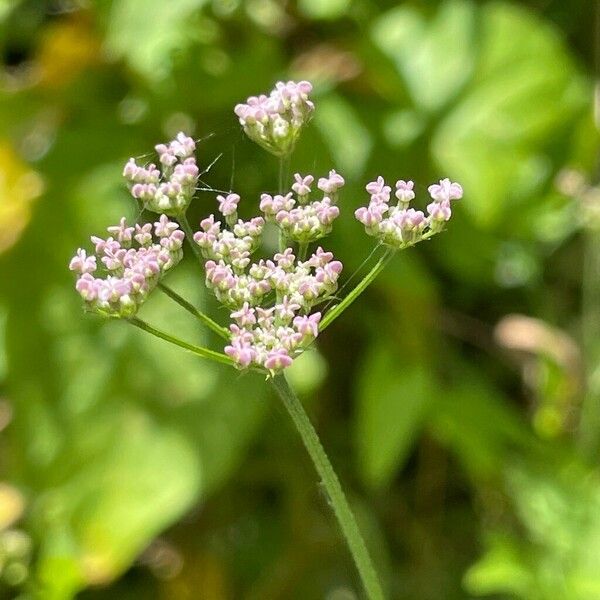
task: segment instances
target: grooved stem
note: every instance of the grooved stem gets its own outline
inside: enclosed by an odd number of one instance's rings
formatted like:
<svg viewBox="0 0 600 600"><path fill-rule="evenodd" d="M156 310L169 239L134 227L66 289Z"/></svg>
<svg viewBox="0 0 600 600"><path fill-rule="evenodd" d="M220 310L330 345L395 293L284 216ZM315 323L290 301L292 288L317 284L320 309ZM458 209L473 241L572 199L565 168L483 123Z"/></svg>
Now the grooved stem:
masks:
<svg viewBox="0 0 600 600"><path fill-rule="evenodd" d="M215 333L224 339L229 340L230 336L227 329L217 323L207 315L198 309L186 300L171 288L162 283L158 283L158 287L168 296L177 303L194 316Z"/></svg>
<svg viewBox="0 0 600 600"><path fill-rule="evenodd" d="M306 413L300 401L291 388L283 374L279 374L272 379L272 383L294 423L321 479L330 501L333 510L351 553L369 600L384 600L384 595L377 574L353 513L349 505L338 478Z"/></svg>
<svg viewBox="0 0 600 600"><path fill-rule="evenodd" d="M136 317L130 317L129 322L135 326L146 332L172 344L192 352L204 358L230 366L233 366L233 361L225 354L192 344L184 341L152 326L146 322Z"/></svg>

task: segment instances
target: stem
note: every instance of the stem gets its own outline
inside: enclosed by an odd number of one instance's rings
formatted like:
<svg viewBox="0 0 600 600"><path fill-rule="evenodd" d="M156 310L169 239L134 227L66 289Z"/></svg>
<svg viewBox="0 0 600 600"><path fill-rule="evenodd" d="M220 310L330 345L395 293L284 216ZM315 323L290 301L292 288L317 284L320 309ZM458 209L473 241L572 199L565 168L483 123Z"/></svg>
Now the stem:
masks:
<svg viewBox="0 0 600 600"><path fill-rule="evenodd" d="M205 325L222 338L229 340L230 336L228 330L214 321L207 315L198 309L174 291L173 289L162 283L158 283L158 287L169 297L198 319Z"/></svg>
<svg viewBox="0 0 600 600"><path fill-rule="evenodd" d="M298 260L303 262L306 258L307 253L309 244L305 242L299 244L298 251Z"/></svg>
<svg viewBox="0 0 600 600"><path fill-rule="evenodd" d="M278 194L283 195L285 187L285 183L287 176L287 172L289 165L289 155L279 157L278 189ZM279 228L279 238L278 242L279 252L283 252L287 246L287 242L285 234L282 228Z"/></svg>
<svg viewBox="0 0 600 600"><path fill-rule="evenodd" d="M301 403L283 375L279 374L272 379L272 383L294 423L310 456L327 492L332 507L360 575L361 579L369 600L383 600L384 596L378 577L357 523L342 489L339 480Z"/></svg>
<svg viewBox="0 0 600 600"><path fill-rule="evenodd" d="M203 262L203 258L201 254L200 249L194 241L193 236L193 231L185 213L181 213L178 217L179 222L184 232L188 242L194 253L202 265Z"/></svg>
<svg viewBox="0 0 600 600"><path fill-rule="evenodd" d="M355 287L341 302L333 307L324 317L319 326L320 333L327 327L345 310L349 307L372 282L385 267L389 261L395 254L395 249L389 247L375 265Z"/></svg>
<svg viewBox="0 0 600 600"><path fill-rule="evenodd" d="M130 317L129 322L140 329L172 344L178 346L194 353L204 358L231 366L233 365L233 361L225 354L192 344L179 339L161 330L155 328L144 321L136 317Z"/></svg>

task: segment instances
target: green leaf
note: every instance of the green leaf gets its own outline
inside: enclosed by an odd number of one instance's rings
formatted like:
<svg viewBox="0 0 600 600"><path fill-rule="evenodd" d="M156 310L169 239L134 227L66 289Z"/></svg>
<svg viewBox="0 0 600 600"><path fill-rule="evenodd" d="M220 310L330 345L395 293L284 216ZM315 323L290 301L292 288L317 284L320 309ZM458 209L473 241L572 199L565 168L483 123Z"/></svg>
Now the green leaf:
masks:
<svg viewBox="0 0 600 600"><path fill-rule="evenodd" d="M346 12L350 5L351 0L299 0L298 5L299 10L307 16L307 17L315 19L333 19L341 17Z"/></svg>
<svg viewBox="0 0 600 600"><path fill-rule="evenodd" d="M329 148L336 165L343 174L348 177L356 177L362 172L371 152L373 144L372 138L369 132L361 121L353 106L341 97L333 94L319 100L319 109L315 114L315 122Z"/></svg>
<svg viewBox="0 0 600 600"><path fill-rule="evenodd" d="M380 343L371 348L363 365L357 387L356 429L355 433L359 472L365 484L375 489L387 485L396 471L404 462L432 404L436 390L426 364L416 363L399 356L389 344Z"/></svg>
<svg viewBox="0 0 600 600"><path fill-rule="evenodd" d="M81 314L77 296L69 289L56 289L36 295L36 312L43 320L61 381L55 381L47 365L33 372L30 367L38 353L47 356L43 348L18 347L25 331L32 336L40 328L36 319L30 319L30 307L12 303L8 315L8 347L12 357L10 390L16 413L11 446L23 459L14 474L24 487L31 490L33 535L49 549L38 564L38 582L57 598L70 597L63 587L79 588L91 583L107 583L123 572L154 537L224 481L237 466L264 413L265 383L257 377L234 378L231 371L206 362L139 331L124 322L102 322L100 331L93 333L90 319ZM191 342L205 340L198 322L157 290L143 311L145 317L176 332L183 331ZM197 303L196 262L173 273L172 285ZM65 581L47 576L57 563L68 561L76 575ZM69 552L62 550L64 538L69 540ZM30 431L37 431L33 443L30 438Z"/></svg>
<svg viewBox="0 0 600 600"><path fill-rule="evenodd" d="M466 572L464 579L464 585L469 592L476 595L487 595L497 593L509 593L525 598L529 598L533 587L533 575L528 565L529 561L526 553L518 546L518 542L512 539L499 536L495 536L488 541L490 548L483 557Z"/></svg>
<svg viewBox="0 0 600 600"><path fill-rule="evenodd" d="M507 462L504 469L507 494L513 503L523 531L522 536L516 537L514 531L510 534L500 531L488 536L486 543L488 548L482 559L469 569L465 577L465 586L473 593L483 595L494 593L510 593L523 600L591 600L598 597L600 589L600 489L596 473L579 463L577 457L546 452L541 461L520 460L518 464Z"/></svg>
<svg viewBox="0 0 600 600"><path fill-rule="evenodd" d="M471 3L458 0L443 3L435 17L428 23L419 11L409 6L400 6L382 15L375 23L372 30L372 37L377 46L392 59L404 79L415 104L426 111L437 111L456 95L470 77L474 64L474 32L475 10Z"/></svg>
<svg viewBox="0 0 600 600"><path fill-rule="evenodd" d="M497 475L504 462L515 448L529 448L533 438L525 423L503 395L483 376L475 369L461 362L453 367L454 382L438 396L431 422L432 431L441 442L451 448L472 474L486 477Z"/></svg>
<svg viewBox="0 0 600 600"><path fill-rule="evenodd" d="M147 0L142 4L137 0L122 0L113 3L109 19L106 40L107 50L118 58L124 58L132 68L148 79L155 82L165 79L171 73L173 52L184 49L193 41L193 30L190 26L190 18L202 7L206 4L206 0Z"/></svg>
<svg viewBox="0 0 600 600"><path fill-rule="evenodd" d="M481 39L478 63L471 83L454 110L439 125L432 142L432 152L444 172L461 181L465 189L465 206L479 225L490 227L516 206L540 190L540 186L552 175L552 165L548 155L550 140L559 138L582 113L589 102L589 88L577 70L562 41L551 26L542 22L526 9L494 2L482 8L480 16Z"/></svg>
<svg viewBox="0 0 600 600"><path fill-rule="evenodd" d="M154 422L141 410L123 403L112 415L113 426L103 451L60 485L42 494L38 501L41 506L51 505L58 513L61 524L70 523L70 533L75 549L76 561L86 583L106 583L124 570L151 539L186 510L196 500L202 481L201 464L189 441L173 428ZM47 568L43 561L39 566L42 573ZM48 534L59 529L48 528Z"/></svg>

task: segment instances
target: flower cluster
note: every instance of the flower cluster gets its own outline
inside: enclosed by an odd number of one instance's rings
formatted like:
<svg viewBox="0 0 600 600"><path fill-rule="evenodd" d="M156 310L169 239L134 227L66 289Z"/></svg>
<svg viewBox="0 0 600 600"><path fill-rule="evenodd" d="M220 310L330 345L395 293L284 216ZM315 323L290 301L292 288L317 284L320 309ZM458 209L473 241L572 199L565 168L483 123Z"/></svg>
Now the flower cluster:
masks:
<svg viewBox="0 0 600 600"><path fill-rule="evenodd" d="M177 223L170 221L166 215L161 215L156 224L147 223L143 225L128 226L124 217L119 224L106 229L111 236L106 239L92 236L91 240L95 247L95 254L89 255L80 247L68 267L78 275L76 289L84 301L87 310L109 317L129 317L135 314L164 274L181 260L183 254L182 247L184 236ZM100 267L103 272L103 277L94 277Z"/></svg>
<svg viewBox="0 0 600 600"><path fill-rule="evenodd" d="M231 327L231 343L224 349L239 368L257 367L266 369L273 373L291 365L295 357L318 336L321 312L310 313L311 308L334 293L337 288L337 280L342 269L342 263L333 259L333 254L320 248L306 261L298 262L289 247L282 253L275 254L274 260L260 261L256 266L261 272L265 286L276 291L278 300L270 307L252 306L251 302L246 301L230 315L235 322Z"/></svg>
<svg viewBox="0 0 600 600"><path fill-rule="evenodd" d="M220 212L225 218L225 225L212 214L200 222L200 230L194 234L194 240L207 260L205 264L207 287L212 290L219 302L232 310L231 341L225 350L239 368L258 367L274 372L287 367L303 348L317 336L320 313L311 313L312 308L335 293L342 264L334 259L333 254L319 247L307 261L297 260L291 247L277 253L270 259L251 262L251 255L259 248L265 220L261 217L233 222L230 218L237 214L238 194L217 197ZM323 182L333 181L339 187L341 178L333 172ZM309 193L302 190L297 194L304 197ZM329 185L330 195L336 192Z"/></svg>
<svg viewBox="0 0 600 600"><path fill-rule="evenodd" d="M278 156L285 156L291 153L302 128L310 119L314 110L314 105L308 97L312 90L312 85L306 81L295 82L289 81L285 83L279 81L269 95L252 96L247 99L246 103L241 103L235 106L234 111L246 134L254 141L270 152Z"/></svg>
<svg viewBox="0 0 600 600"><path fill-rule="evenodd" d="M345 183L343 177L332 170L327 177L318 179L317 187L324 193L323 199L311 201L309 197L314 179L312 175L301 176L298 172L294 176L295 182L292 186L292 191L284 196L264 194L261 195L260 209L264 214L267 221L274 222L283 232L286 238L301 244L307 244L315 241L327 235L331 232L333 222L339 215L339 209L336 205L337 192ZM293 191L296 195L296 199L293 198Z"/></svg>
<svg viewBox="0 0 600 600"><path fill-rule="evenodd" d="M446 178L428 188L429 193L433 201L427 206L427 216L422 211L409 208L409 204L415 197L413 181L397 180L395 195L397 203L390 207L391 187L387 185L381 176L377 180L367 184L366 189L371 196L369 205L355 210L355 216L364 226L367 234L377 238L386 245L398 248L410 246L441 231L451 216L451 201L461 199L463 192L462 187Z"/></svg>
<svg viewBox="0 0 600 600"><path fill-rule="evenodd" d="M155 148L159 157L160 170L154 163L143 166L138 165L134 158L130 158L123 169L123 175L131 184L130 190L133 197L139 200L145 208L153 212L174 216L182 214L187 208L195 192L199 176L199 172L194 155L195 149L195 143L193 139L180 132L175 139L167 144L158 144Z"/></svg>

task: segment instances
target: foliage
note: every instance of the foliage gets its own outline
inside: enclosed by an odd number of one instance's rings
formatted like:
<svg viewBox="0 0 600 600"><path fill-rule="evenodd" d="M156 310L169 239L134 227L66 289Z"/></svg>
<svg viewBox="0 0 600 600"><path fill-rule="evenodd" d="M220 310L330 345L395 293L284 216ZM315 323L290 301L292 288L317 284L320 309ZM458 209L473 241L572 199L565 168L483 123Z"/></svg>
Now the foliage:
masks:
<svg viewBox="0 0 600 600"><path fill-rule="evenodd" d="M439 2L206 0L63 2L0 2L1 91L0 116L0 424L2 477L11 492L0 494L0 527L31 538L32 556L11 558L30 571L25 584L3 577L7 597L14 597L14 582L24 594L46 598L100 598L278 598L349 597L358 588L349 559L336 543L338 535L322 514L324 503L302 450L259 377L232 378L229 372L147 338L125 325L81 317L66 264L88 232L99 231L122 215L137 216L118 177L121 164L183 128L199 138L199 160L204 167L223 153L204 179L218 189L234 188L249 199L276 180L277 164L242 137L231 107L281 78L307 78L315 83L317 111L294 156L293 170L325 172L331 163L346 177L349 189L332 245L348 259L347 275L360 268L373 247L351 215L366 199L360 184L376 174L428 181L445 174L465 184L465 198L448 233L393 260L372 289L294 367L294 378L343 479L352 482L353 497L394 598L464 598L466 594L541 600L585 600L598 597L598 471L595 459L578 448L578 416L585 394L580 301L582 253L576 203L556 190L556 176L566 167L592 171L599 141L591 116L590 42L591 2L548 2L542 15L534 2L446 0ZM188 331L189 341L209 345L216 342L166 298L155 295L141 311L168 331ZM194 297L199 270L189 255L168 283L222 321L210 298ZM538 330L516 321L500 336L496 325L512 312L535 317ZM203 192L191 210L194 221L214 210L214 196ZM563 335L545 338L551 326Z"/></svg>

